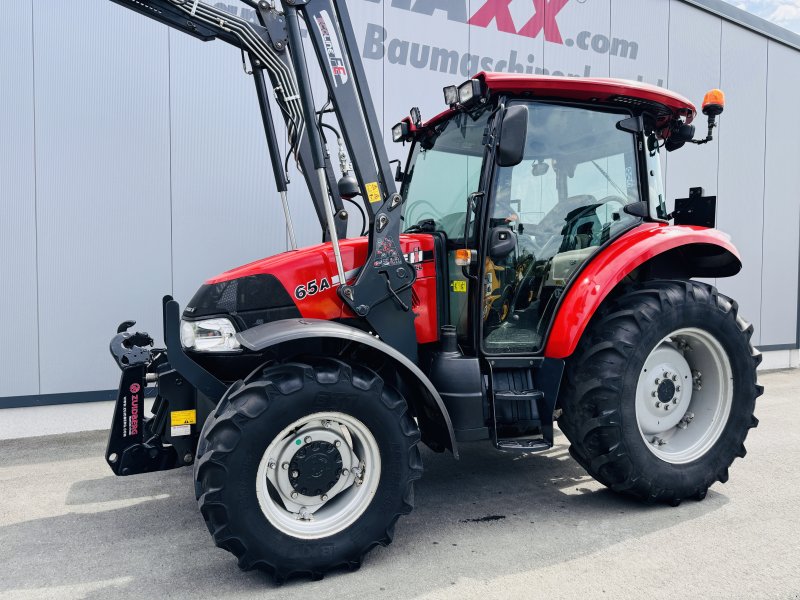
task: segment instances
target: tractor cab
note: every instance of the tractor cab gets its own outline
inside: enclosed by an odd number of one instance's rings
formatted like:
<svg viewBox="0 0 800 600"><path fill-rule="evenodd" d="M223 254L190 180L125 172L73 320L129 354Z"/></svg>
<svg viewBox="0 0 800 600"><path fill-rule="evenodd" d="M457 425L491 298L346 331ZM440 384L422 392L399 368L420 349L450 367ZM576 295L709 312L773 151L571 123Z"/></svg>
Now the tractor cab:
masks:
<svg viewBox="0 0 800 600"><path fill-rule="evenodd" d="M690 126L696 108L685 98L649 85L610 79L572 79L483 73L457 88L444 89L450 109L426 123L415 125L413 117L395 126L395 141L413 141L401 193L405 200L404 227L406 232L429 232L444 236L448 247L450 319L456 326L460 342L486 355L540 354L560 298L571 279L595 252L646 219L659 220L665 216L659 149L673 132ZM466 250L467 262L457 257Z"/></svg>

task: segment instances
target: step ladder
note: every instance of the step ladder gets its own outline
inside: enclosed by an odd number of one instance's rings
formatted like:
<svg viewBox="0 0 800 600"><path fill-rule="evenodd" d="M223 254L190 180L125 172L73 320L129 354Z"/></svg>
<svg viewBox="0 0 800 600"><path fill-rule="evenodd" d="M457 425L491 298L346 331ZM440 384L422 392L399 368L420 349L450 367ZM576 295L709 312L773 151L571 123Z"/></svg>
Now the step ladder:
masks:
<svg viewBox="0 0 800 600"><path fill-rule="evenodd" d="M495 447L501 450L533 452L542 452L550 449L552 445L543 435L502 438L498 437L497 406L501 403L527 403L539 418L540 406L544 399L544 392L537 390L505 390L494 392L492 400L492 437Z"/></svg>

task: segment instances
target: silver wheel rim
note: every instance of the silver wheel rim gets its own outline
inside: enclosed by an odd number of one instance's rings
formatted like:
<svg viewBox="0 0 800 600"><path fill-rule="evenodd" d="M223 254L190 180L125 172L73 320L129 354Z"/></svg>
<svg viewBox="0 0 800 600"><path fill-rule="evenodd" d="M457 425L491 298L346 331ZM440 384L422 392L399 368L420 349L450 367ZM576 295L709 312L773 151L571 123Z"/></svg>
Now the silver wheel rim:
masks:
<svg viewBox="0 0 800 600"><path fill-rule="evenodd" d="M280 432L268 446L259 464L256 481L257 498L262 511L270 523L280 531L295 538L316 539L331 536L349 527L364 513L375 495L380 478L381 468L379 448L373 435L361 421L349 415L337 412L320 412L298 419ZM341 467L335 481L323 482L323 487L334 484L321 495L299 492L297 482L298 470L290 467L302 449L316 452L321 445L330 453L334 447L341 458Z"/></svg>
<svg viewBox="0 0 800 600"><path fill-rule="evenodd" d="M650 451L663 461L673 464L684 464L697 460L706 454L720 438L729 418L733 396L732 370L729 358L718 340L708 332L697 328L683 328L675 331L661 340L647 358L640 373L636 394L636 418L640 433Z"/></svg>

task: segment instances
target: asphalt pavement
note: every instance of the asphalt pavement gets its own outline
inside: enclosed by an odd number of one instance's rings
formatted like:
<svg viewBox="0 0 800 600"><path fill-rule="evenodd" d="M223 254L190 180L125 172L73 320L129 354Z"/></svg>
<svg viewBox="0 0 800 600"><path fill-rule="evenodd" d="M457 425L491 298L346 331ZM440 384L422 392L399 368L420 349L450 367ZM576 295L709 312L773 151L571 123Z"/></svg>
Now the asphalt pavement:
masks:
<svg viewBox="0 0 800 600"><path fill-rule="evenodd" d="M424 451L425 475L416 487L416 510L398 523L394 544L370 552L359 572L332 573L320 582L292 581L278 588L261 572L240 572L232 556L214 546L195 504L190 469L116 479L103 461L106 431L0 441L0 599L57 598L265 598L269 599L520 598L757 598L800 599L800 370L761 374L766 390L755 411L762 424L749 434L747 458L734 462L727 485L714 484L704 502L688 501L678 507L646 506L612 493L590 479L569 456L563 435L551 451L535 455L500 453L487 444L463 445L461 461Z"/></svg>

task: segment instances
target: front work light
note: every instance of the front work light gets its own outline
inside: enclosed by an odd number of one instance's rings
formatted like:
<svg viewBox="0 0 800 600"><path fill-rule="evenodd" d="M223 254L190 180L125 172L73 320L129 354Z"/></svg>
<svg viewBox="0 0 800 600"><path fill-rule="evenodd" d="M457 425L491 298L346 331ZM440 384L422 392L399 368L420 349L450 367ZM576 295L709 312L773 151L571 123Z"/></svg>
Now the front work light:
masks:
<svg viewBox="0 0 800 600"><path fill-rule="evenodd" d="M455 85L451 85L444 88L443 89L445 101L447 105L452 107L458 103L458 98L459 96L458 89Z"/></svg>
<svg viewBox="0 0 800 600"><path fill-rule="evenodd" d="M241 347L236 337L236 330L231 321L226 318L219 317L210 319L195 321L181 321L180 335L182 346L186 349L201 352L231 352L238 351Z"/></svg>
<svg viewBox="0 0 800 600"><path fill-rule="evenodd" d="M481 84L479 80L471 79L459 86L458 91L458 100L461 105L468 106L478 100L482 95Z"/></svg>
<svg viewBox="0 0 800 600"><path fill-rule="evenodd" d="M413 107L410 111L410 117L412 122L416 128L422 128L422 120L421 113L419 107Z"/></svg>
<svg viewBox="0 0 800 600"><path fill-rule="evenodd" d="M392 138L395 143L399 142L404 141L408 138L410 132L409 128L408 123L404 122L400 122L392 128Z"/></svg>

